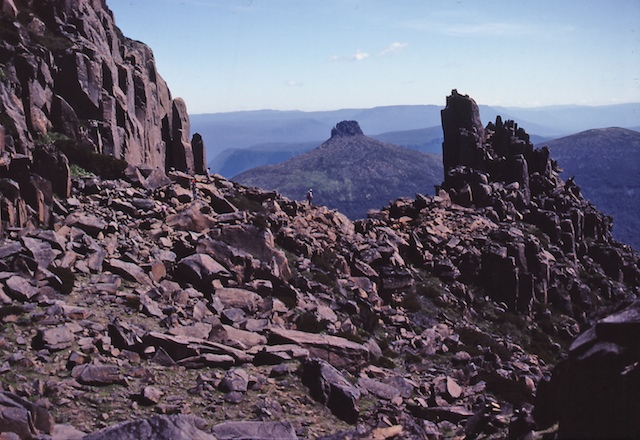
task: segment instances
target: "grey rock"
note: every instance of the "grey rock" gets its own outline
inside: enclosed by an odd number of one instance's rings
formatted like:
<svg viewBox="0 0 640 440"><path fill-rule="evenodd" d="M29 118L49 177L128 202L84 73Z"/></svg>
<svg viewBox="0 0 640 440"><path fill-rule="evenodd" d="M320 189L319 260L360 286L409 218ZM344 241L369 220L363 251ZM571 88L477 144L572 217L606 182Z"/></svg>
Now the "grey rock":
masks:
<svg viewBox="0 0 640 440"><path fill-rule="evenodd" d="M245 392L248 390L249 382L249 376L245 370L241 369L231 369L220 382L219 389L224 392L231 392L235 391L240 392Z"/></svg>
<svg viewBox="0 0 640 440"><path fill-rule="evenodd" d="M211 429L218 440L293 440L298 438L294 429L290 423L286 422L270 422L248 421L241 421L237 422L231 421L216 425Z"/></svg>
<svg viewBox="0 0 640 440"><path fill-rule="evenodd" d="M316 334L303 332L295 330L289 330L276 328L272 328L269 333L268 339L271 344L288 343L294 343L308 349L312 357L318 357L327 361L337 368L344 368L356 370L366 362L369 358L369 350L364 346L358 343L340 337L322 334Z"/></svg>
<svg viewBox="0 0 640 440"><path fill-rule="evenodd" d="M99 365L85 364L83 365L79 365L73 368L72 375L81 384L97 386L103 386L116 384L125 385L127 384L126 378L122 375L117 367L106 365Z"/></svg>
<svg viewBox="0 0 640 440"><path fill-rule="evenodd" d="M49 267L56 257L58 253L53 250L52 246L48 242L29 237L23 237L22 240L25 246L32 254L39 267L46 269Z"/></svg>
<svg viewBox="0 0 640 440"><path fill-rule="evenodd" d="M35 286L27 279L17 275L9 277L5 282L6 286L8 289L8 294L15 299L23 301L29 301L39 293L39 289Z"/></svg>
<svg viewBox="0 0 640 440"><path fill-rule="evenodd" d="M20 439L26 439L37 438L42 434L51 434L54 426L53 417L46 409L10 392L0 392L0 432L12 432L18 434Z"/></svg>
<svg viewBox="0 0 640 440"><path fill-rule="evenodd" d="M106 228L107 224L105 221L93 215L81 212L75 212L66 217L64 224L70 227L76 227L82 230L91 236L95 237Z"/></svg>
<svg viewBox="0 0 640 440"><path fill-rule="evenodd" d="M39 330L32 343L35 348L45 348L51 351L64 349L71 346L75 339L73 332L65 325L57 327Z"/></svg>
<svg viewBox="0 0 640 440"><path fill-rule="evenodd" d="M119 259L113 258L106 262L107 267L113 272L121 276L126 279L140 283L140 284L148 286L152 284L152 281L142 268L136 264L123 261Z"/></svg>
<svg viewBox="0 0 640 440"><path fill-rule="evenodd" d="M365 377L358 378L358 384L361 388L365 389L380 398L388 400L392 400L396 398L401 396L401 391L391 385L386 384L377 380Z"/></svg>
<svg viewBox="0 0 640 440"><path fill-rule="evenodd" d="M209 434L201 429L207 424L203 420L193 416L179 415L171 415L167 416L158 416L147 419L135 420L122 423L90 434L83 438L83 440L217 440L216 436Z"/></svg>
<svg viewBox="0 0 640 440"><path fill-rule="evenodd" d="M177 267L178 272L189 282L195 285L203 287L207 287L213 279L230 277L230 275L227 269L213 258L206 254L195 254L184 258L178 262Z"/></svg>
<svg viewBox="0 0 640 440"><path fill-rule="evenodd" d="M325 361L317 358L307 359L303 365L302 382L308 387L313 398L329 408L335 416L349 423L355 424L359 416L358 400L361 394L357 387L353 386L338 370Z"/></svg>

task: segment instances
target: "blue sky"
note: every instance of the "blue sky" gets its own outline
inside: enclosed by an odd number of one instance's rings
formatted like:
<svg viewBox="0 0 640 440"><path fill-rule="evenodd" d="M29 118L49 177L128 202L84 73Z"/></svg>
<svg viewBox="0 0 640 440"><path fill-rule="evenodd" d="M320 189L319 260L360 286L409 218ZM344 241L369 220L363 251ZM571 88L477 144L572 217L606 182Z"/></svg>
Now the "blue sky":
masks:
<svg viewBox="0 0 640 440"><path fill-rule="evenodd" d="M314 111L391 105L442 104L452 88L473 97L479 104L526 107L574 104L598 105L640 101L640 0L242 0L106 0L125 36L144 42L153 49L160 74L167 81L174 97L184 97L190 114L265 109Z"/></svg>

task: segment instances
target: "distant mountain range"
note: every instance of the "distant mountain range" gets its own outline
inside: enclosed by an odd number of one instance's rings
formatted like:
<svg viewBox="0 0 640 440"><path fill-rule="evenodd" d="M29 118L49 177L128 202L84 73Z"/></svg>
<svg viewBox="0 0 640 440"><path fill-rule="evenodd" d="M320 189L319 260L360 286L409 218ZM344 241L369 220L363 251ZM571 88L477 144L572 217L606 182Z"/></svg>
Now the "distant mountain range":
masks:
<svg viewBox="0 0 640 440"><path fill-rule="evenodd" d="M631 245L636 249L640 249L640 180L640 132L621 128L590 129L573 135L542 143L536 146L548 145L551 151L551 155L565 171L560 175L565 180L575 176L575 182L580 186L585 197L605 213L614 217L613 234L617 240Z"/></svg>
<svg viewBox="0 0 640 440"><path fill-rule="evenodd" d="M268 110L190 115L192 132L198 132L203 136L207 150L207 156L211 171L230 177L255 166L276 163L307 151L323 142L333 126L341 120L357 120L365 133L376 139L420 151L440 154L442 139L440 112L443 106L431 105L415 106L390 106L367 109L347 109L313 112ZM557 106L534 108L501 107L479 106L482 120L486 122L493 121L500 114L504 120L513 119L528 130L534 143L572 134L589 129L616 126L633 129L639 127L640 103L603 106Z"/></svg>
<svg viewBox="0 0 640 440"><path fill-rule="evenodd" d="M234 180L244 185L254 186L269 190L273 189L292 199L303 200L309 187L314 191L313 203L336 209L352 219L365 218L369 209L378 209L401 196L415 197L416 193L432 194L436 185L442 182L443 170L441 156L416 151L382 142L364 135L356 121L342 121L333 129L331 138L313 150L278 164L254 168L236 176Z"/></svg>

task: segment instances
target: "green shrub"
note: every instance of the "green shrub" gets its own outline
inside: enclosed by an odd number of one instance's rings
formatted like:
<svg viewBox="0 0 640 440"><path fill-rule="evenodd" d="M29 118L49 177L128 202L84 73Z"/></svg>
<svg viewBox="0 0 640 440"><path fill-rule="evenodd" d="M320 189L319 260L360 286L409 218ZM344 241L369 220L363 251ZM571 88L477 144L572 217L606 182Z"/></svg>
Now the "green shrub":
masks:
<svg viewBox="0 0 640 440"><path fill-rule="evenodd" d="M401 304L407 311L412 312L417 312L423 309L423 305L419 296L415 291L409 291L404 295L402 299Z"/></svg>
<svg viewBox="0 0 640 440"><path fill-rule="evenodd" d="M76 165L79 167L78 171L83 170L100 176L105 179L117 179L122 177L124 171L128 165L126 161L110 156L97 153L68 139L59 139L54 141L56 147L66 155L71 165Z"/></svg>
<svg viewBox="0 0 640 440"><path fill-rule="evenodd" d="M70 167L70 172L72 177L86 177L91 176L92 173L89 172L83 168L76 164L71 164Z"/></svg>

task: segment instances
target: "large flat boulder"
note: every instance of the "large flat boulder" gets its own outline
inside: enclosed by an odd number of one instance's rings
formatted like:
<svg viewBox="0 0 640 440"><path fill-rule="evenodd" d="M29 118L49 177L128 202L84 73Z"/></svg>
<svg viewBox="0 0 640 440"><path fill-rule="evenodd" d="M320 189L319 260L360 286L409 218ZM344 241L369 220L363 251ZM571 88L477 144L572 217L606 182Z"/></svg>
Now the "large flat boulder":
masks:
<svg viewBox="0 0 640 440"><path fill-rule="evenodd" d="M369 350L363 345L344 338L330 335L309 333L296 330L291 330L276 328L272 328L268 337L270 344L291 343L296 344L309 350L310 356L320 358L326 361L336 368L342 368L354 370L365 364L369 358Z"/></svg>

